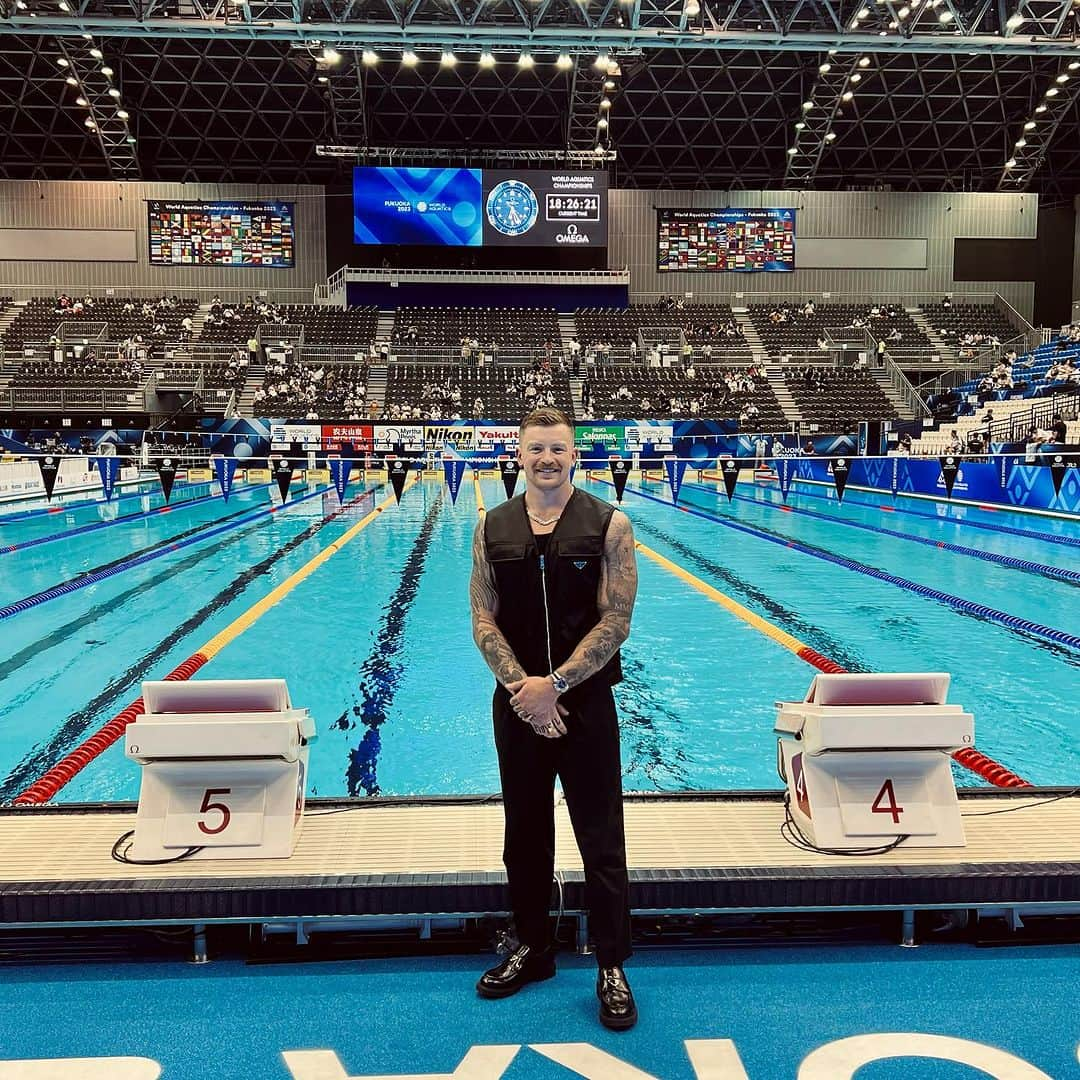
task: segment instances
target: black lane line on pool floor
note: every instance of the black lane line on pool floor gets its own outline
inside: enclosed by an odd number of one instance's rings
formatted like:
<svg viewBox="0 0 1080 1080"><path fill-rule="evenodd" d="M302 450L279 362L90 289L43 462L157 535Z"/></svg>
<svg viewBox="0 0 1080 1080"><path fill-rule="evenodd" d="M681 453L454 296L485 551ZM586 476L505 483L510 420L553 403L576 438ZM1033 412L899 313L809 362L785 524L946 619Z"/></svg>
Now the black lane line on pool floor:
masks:
<svg viewBox="0 0 1080 1080"><path fill-rule="evenodd" d="M359 686L362 702L343 712L331 727L348 732L359 724L366 729L359 744L348 752L349 759L345 777L348 795L353 798L361 795L376 796L381 793L376 775L381 742L379 729L386 720L404 668L404 660L399 657L404 641L405 622L417 595L420 580L425 567L435 525L444 503L445 488L440 488L438 496L426 514L401 573L400 580L385 609L370 652L359 671Z"/></svg>
<svg viewBox="0 0 1080 1080"><path fill-rule="evenodd" d="M643 775L661 791L688 790L693 787L686 775L684 767L689 760L681 745L667 745L656 729L656 717L662 715L670 732L682 728L685 718L672 711L657 695L646 664L622 650L623 681L614 688L618 706L620 735L624 748L622 771L624 779L636 771Z"/></svg>
<svg viewBox="0 0 1080 1080"><path fill-rule="evenodd" d="M368 489L320 521L313 523L258 563L243 572L198 611L144 654L121 675L112 681L82 709L70 715L44 745L32 751L17 764L0 784L0 803L8 800L51 768L78 742L85 737L90 726L103 710L113 705L156 665L160 665L169 652L189 634L200 627L244 592L248 586L270 570L274 564L313 537L348 510L356 508L358 500L370 498L376 489Z"/></svg>
<svg viewBox="0 0 1080 1080"><path fill-rule="evenodd" d="M871 670L864 661L850 653L824 630L809 622L727 568L713 561L653 524L636 518L633 522L635 531L644 532L668 545L694 566L721 581L733 591L758 606L759 612L794 636L799 638L820 654L831 658L851 672L867 672Z"/></svg>

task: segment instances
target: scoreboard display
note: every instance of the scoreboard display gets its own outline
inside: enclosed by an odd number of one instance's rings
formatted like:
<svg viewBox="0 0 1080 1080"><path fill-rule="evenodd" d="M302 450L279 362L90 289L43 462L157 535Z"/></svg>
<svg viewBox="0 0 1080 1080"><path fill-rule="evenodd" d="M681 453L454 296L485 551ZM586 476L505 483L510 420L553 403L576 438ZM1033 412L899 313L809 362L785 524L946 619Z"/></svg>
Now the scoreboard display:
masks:
<svg viewBox="0 0 1080 1080"><path fill-rule="evenodd" d="M181 202L148 200L148 229L151 265L172 266L292 268L295 264L295 240L293 204L285 202L245 201L241 202Z"/></svg>
<svg viewBox="0 0 1080 1080"><path fill-rule="evenodd" d="M725 209L692 209L658 208L658 256L657 267L659 272L789 272L795 269L795 210L788 208L762 209L733 208Z"/></svg>

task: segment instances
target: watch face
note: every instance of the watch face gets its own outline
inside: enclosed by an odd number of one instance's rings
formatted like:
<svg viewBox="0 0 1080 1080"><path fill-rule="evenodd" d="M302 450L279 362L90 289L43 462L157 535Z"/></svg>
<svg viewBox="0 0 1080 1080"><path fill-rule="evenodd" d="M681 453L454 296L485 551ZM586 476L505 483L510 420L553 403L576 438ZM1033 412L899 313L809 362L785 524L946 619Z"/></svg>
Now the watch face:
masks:
<svg viewBox="0 0 1080 1080"><path fill-rule="evenodd" d="M530 230L537 221L539 208L537 197L529 186L518 180L507 180L499 183L491 190L486 203L486 212L488 220L495 229L504 235L515 237L523 234Z"/></svg>

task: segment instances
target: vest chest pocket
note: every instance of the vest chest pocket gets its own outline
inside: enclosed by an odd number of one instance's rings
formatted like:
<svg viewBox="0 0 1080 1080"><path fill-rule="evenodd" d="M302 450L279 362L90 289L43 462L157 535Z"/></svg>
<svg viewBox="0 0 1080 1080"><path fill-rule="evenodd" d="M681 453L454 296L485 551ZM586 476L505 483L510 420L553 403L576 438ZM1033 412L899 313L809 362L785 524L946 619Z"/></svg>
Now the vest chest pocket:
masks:
<svg viewBox="0 0 1080 1080"><path fill-rule="evenodd" d="M525 560L526 555L526 544L503 541L487 541L486 546L487 559L489 563L500 563Z"/></svg>
<svg viewBox="0 0 1080 1080"><path fill-rule="evenodd" d="M570 575L594 573L599 570L603 549L603 538L599 536L562 537L558 540L557 553L562 567Z"/></svg>

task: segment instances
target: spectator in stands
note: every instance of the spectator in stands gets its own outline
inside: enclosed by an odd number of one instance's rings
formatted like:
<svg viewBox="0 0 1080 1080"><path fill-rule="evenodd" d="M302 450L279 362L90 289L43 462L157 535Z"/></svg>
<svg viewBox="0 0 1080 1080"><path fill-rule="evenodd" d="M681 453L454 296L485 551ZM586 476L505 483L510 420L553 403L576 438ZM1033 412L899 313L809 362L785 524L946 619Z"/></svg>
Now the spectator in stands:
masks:
<svg viewBox="0 0 1080 1080"><path fill-rule="evenodd" d="M477 396L473 402L473 415L475 419L483 419L484 405L481 397Z"/></svg>
<svg viewBox="0 0 1080 1080"><path fill-rule="evenodd" d="M810 456L814 455L815 451L813 440L808 438L805 442L802 451L803 455Z"/></svg>
<svg viewBox="0 0 1080 1080"><path fill-rule="evenodd" d="M953 429L948 443L946 447L946 452L950 454L959 454L963 452L964 446L957 429Z"/></svg>
<svg viewBox="0 0 1080 1080"><path fill-rule="evenodd" d="M816 310L814 302L812 300L808 300L802 309L802 314L807 317L811 317L815 315Z"/></svg>
<svg viewBox="0 0 1080 1080"><path fill-rule="evenodd" d="M1055 444L1065 446L1067 435L1067 425L1060 414L1054 414L1050 430L1051 442Z"/></svg>
<svg viewBox="0 0 1080 1080"><path fill-rule="evenodd" d="M687 366L684 373L687 380L695 380L697 375L695 367L692 360Z"/></svg>
<svg viewBox="0 0 1080 1080"><path fill-rule="evenodd" d="M829 351L829 344L824 336L819 336L817 340L817 348L821 351Z"/></svg>
<svg viewBox="0 0 1080 1080"><path fill-rule="evenodd" d="M911 433L905 433L900 439L898 445L898 452L903 456L911 456L913 442Z"/></svg>
<svg viewBox="0 0 1080 1080"><path fill-rule="evenodd" d="M946 296L943 300L941 306L945 309L951 309L952 303L950 297Z"/></svg>

